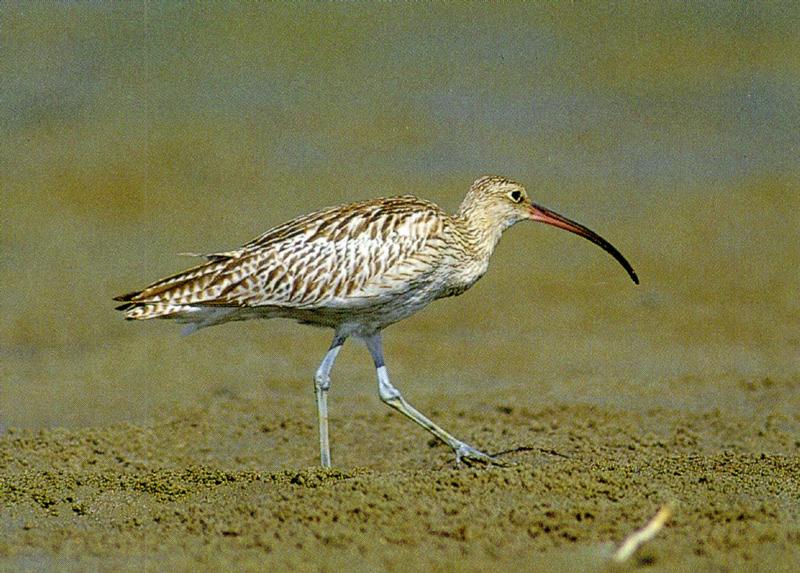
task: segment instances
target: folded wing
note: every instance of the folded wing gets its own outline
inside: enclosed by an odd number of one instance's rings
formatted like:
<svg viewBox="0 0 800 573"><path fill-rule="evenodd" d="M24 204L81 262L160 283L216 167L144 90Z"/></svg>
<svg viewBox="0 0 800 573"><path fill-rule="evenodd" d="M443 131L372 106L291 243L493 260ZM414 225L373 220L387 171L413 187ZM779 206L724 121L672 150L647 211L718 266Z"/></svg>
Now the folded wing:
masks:
<svg viewBox="0 0 800 573"><path fill-rule="evenodd" d="M331 208L300 217L272 229L235 250L210 256L208 262L156 282L144 289L116 298L125 303L116 308L126 312L126 318L137 319L180 316L202 307L274 307L292 309L354 309L380 303L414 287L435 271L440 258L444 214L433 204L410 196L367 201Z"/></svg>

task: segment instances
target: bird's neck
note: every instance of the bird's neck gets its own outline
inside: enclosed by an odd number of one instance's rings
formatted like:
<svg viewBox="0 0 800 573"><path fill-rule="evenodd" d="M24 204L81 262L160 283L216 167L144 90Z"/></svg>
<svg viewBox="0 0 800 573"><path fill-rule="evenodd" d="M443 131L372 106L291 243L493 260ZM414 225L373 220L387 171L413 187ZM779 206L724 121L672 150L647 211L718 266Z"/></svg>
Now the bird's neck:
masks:
<svg viewBox="0 0 800 573"><path fill-rule="evenodd" d="M454 218L460 237L465 245L465 250L469 251L471 256L479 260L483 260L487 262L493 253L504 231L506 226L490 219L481 212L462 209Z"/></svg>
<svg viewBox="0 0 800 573"><path fill-rule="evenodd" d="M446 283L438 297L456 296L467 290L484 275L488 268L490 258L502 234L502 228L496 226L488 226L477 220L465 217L460 213L450 217L449 234L449 270Z"/></svg>

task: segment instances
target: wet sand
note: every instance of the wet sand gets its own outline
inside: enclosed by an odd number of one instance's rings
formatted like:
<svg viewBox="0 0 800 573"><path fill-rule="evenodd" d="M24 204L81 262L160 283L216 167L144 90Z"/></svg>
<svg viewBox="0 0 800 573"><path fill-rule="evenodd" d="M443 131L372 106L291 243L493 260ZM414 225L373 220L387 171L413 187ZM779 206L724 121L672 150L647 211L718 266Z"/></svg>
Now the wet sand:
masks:
<svg viewBox="0 0 800 573"><path fill-rule="evenodd" d="M724 570L795 571L800 560L800 423L797 416L755 413L745 417L713 409L699 414L661 407L632 411L569 403L533 408L512 397L438 407L451 428L513 464L503 468L454 468L449 451L428 439L399 416L375 408L348 417L332 416L335 468L328 471L309 466L316 441L311 419L263 414L273 406L268 401L218 395L209 405L141 425L130 424L74 430L13 431L0 441L2 518L1 567L5 571L166 570L448 571L519 570L544 571L601 571L643 567L655 571ZM649 519L664 502L676 503L675 515L664 531L623 566L612 566L609 558L616 544ZM743 400L792 399L797 413L798 383L764 380L736 387ZM288 469L270 471L259 468L278 464Z"/></svg>

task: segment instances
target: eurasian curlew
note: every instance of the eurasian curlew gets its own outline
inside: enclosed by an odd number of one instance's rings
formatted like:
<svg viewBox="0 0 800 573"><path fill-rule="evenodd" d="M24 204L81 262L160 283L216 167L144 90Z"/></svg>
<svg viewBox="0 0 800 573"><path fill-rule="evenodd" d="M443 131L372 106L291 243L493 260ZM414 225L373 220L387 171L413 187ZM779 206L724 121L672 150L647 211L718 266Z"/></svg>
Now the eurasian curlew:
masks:
<svg viewBox="0 0 800 573"><path fill-rule="evenodd" d="M229 321L282 317L335 330L333 340L313 379L318 412L321 465L329 467L331 463L328 433L327 393L330 387L330 373L338 353L348 336L364 339L375 364L380 399L423 427L455 450L456 461L499 463L496 459L454 437L410 405L390 381L384 361L381 331L387 326L417 312L436 299L462 294L483 276L503 231L521 220L539 221L578 234L609 252L638 284L637 275L626 259L610 243L586 227L531 202L524 187L504 177L486 176L474 181L456 214L451 216L432 203L413 196L382 198L328 208L296 218L272 229L235 250L209 254L205 263L152 284L144 289L118 297L126 319L172 318L187 324L184 333Z"/></svg>

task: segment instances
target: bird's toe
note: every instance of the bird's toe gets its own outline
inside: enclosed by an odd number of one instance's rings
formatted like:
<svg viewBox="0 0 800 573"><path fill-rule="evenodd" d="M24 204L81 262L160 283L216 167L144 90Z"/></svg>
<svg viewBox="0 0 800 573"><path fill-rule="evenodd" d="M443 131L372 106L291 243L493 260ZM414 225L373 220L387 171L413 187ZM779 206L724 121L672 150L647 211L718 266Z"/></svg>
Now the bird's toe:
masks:
<svg viewBox="0 0 800 573"><path fill-rule="evenodd" d="M462 462L469 466L478 465L492 465L506 467L508 463L493 456L491 456L465 443L459 443L454 449L456 457L456 462L459 466Z"/></svg>

